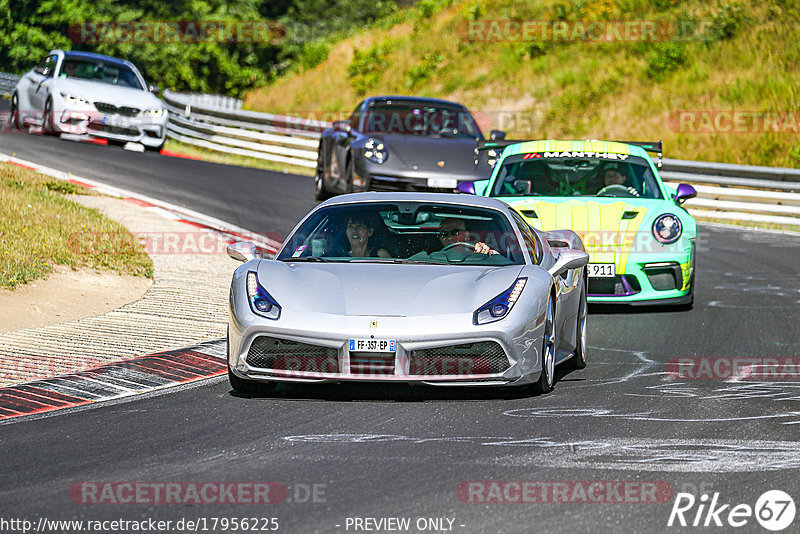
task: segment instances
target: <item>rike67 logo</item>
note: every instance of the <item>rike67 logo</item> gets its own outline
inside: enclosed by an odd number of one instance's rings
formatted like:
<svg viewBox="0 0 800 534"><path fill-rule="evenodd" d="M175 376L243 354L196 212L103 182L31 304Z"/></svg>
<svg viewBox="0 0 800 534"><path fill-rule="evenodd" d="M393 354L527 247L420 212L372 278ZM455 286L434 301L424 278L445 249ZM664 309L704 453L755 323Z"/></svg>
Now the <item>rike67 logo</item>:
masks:
<svg viewBox="0 0 800 534"><path fill-rule="evenodd" d="M762 494L757 500L754 507L744 503L733 505L729 503L723 503L720 499L720 495L717 491L710 497L705 493L698 499L690 493L677 493L667 525L668 526L715 527L729 527L738 528L747 525L754 518L765 529L776 532L784 530L793 523L796 512L795 504L791 496L780 490L771 490Z"/></svg>

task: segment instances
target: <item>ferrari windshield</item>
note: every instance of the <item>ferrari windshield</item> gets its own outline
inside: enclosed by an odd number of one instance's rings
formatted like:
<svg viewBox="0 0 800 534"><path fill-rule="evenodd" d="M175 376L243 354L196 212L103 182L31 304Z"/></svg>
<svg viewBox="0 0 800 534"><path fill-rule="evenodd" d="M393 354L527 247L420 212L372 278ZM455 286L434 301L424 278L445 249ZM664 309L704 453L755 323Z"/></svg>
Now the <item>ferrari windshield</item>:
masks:
<svg viewBox="0 0 800 534"><path fill-rule="evenodd" d="M64 78L82 79L110 84L125 87L144 90L135 72L130 68L122 63L110 62L106 62L89 58L65 57L62 64L59 77Z"/></svg>
<svg viewBox="0 0 800 534"><path fill-rule="evenodd" d="M504 197L548 196L554 197L577 196L619 197L658 199L663 198L658 182L647 160L641 157L616 154L602 154L596 158L594 153L570 153L569 155L545 152L514 155L504 158L489 196Z"/></svg>
<svg viewBox="0 0 800 534"><path fill-rule="evenodd" d="M334 205L317 210L290 236L276 259L283 261L316 261L448 264L469 265L512 265L525 263L518 239L507 217L500 211L488 208L466 207L456 204L417 202L385 203L365 202L354 204Z"/></svg>
<svg viewBox="0 0 800 534"><path fill-rule="evenodd" d="M379 101L374 103L367 109L362 133L371 134L391 134L412 135L434 137L469 138L475 139L483 137L472 115L464 107L411 101Z"/></svg>

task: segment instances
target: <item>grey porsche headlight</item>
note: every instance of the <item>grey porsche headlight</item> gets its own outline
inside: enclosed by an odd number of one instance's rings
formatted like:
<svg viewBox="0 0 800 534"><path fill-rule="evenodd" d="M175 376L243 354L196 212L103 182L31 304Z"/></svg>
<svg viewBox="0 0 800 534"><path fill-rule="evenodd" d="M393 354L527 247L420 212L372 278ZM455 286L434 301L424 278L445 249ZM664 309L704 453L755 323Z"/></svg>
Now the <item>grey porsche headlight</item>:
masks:
<svg viewBox="0 0 800 534"><path fill-rule="evenodd" d="M370 161L377 164L381 164L385 162L388 157L388 153L385 148L383 142L371 138L367 140L364 146L365 149L364 156Z"/></svg>
<svg viewBox="0 0 800 534"><path fill-rule="evenodd" d="M247 288L248 300L251 309L254 313L263 317L275 320L279 318L281 310L280 306L275 300L261 285L258 280L256 272L251 271L247 273Z"/></svg>
<svg viewBox="0 0 800 534"><path fill-rule="evenodd" d="M663 214L656 219L652 227L653 234L657 241L663 244L670 244L674 243L680 238L682 231L682 226L678 217L672 214Z"/></svg>
<svg viewBox="0 0 800 534"><path fill-rule="evenodd" d="M163 116L165 111L162 107L157 109L148 109L144 111L144 115L149 118L159 118Z"/></svg>
<svg viewBox="0 0 800 534"><path fill-rule="evenodd" d="M62 92L60 94L65 100L67 104L77 106L86 106L90 104L89 101L76 96L74 96L68 93Z"/></svg>
<svg viewBox="0 0 800 534"><path fill-rule="evenodd" d="M519 297L526 284L527 278L518 278L512 286L482 306L474 312L474 324L479 325L498 321L506 317Z"/></svg>

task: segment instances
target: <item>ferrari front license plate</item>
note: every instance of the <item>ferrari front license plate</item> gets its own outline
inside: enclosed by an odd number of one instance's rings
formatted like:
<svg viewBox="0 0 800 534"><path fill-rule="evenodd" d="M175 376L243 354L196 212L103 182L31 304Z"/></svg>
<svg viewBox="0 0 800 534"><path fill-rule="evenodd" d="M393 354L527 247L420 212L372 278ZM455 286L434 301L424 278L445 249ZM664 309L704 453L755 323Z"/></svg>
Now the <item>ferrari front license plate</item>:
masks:
<svg viewBox="0 0 800 534"><path fill-rule="evenodd" d="M453 178L445 178L437 177L435 178L428 178L428 186L438 188L455 188L457 185L457 179Z"/></svg>
<svg viewBox="0 0 800 534"><path fill-rule="evenodd" d="M589 277L596 278L613 278L615 275L615 263L589 263L588 266L588 273Z"/></svg>
<svg viewBox="0 0 800 534"><path fill-rule="evenodd" d="M349 339L349 350L352 352L396 352L396 340L362 339Z"/></svg>

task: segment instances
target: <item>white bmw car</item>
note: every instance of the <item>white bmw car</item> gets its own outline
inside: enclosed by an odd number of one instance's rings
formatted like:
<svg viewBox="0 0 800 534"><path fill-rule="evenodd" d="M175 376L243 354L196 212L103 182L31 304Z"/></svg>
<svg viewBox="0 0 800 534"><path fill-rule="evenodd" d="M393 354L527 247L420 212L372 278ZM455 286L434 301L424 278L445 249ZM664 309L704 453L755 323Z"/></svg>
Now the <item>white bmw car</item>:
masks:
<svg viewBox="0 0 800 534"><path fill-rule="evenodd" d="M111 141L139 143L151 149L160 149L165 143L168 113L162 101L157 98L134 65L128 61L92 53L53 50L40 63L21 77L12 95L11 110L12 123L19 128L38 126L46 133L66 133L105 138Z"/></svg>

